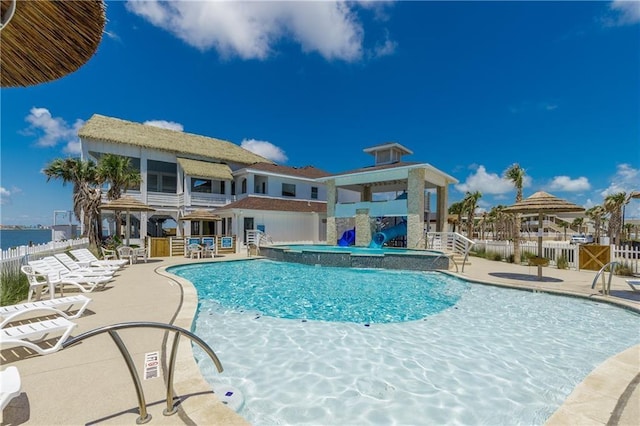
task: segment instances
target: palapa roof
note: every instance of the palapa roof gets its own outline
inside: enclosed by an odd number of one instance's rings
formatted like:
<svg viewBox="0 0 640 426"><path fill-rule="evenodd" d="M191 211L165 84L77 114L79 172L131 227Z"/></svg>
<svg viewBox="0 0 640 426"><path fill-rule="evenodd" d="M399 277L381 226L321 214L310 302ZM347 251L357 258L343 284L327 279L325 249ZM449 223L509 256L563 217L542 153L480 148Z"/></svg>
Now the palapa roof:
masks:
<svg viewBox="0 0 640 426"><path fill-rule="evenodd" d="M99 208L104 210L123 211L146 211L148 212L155 211L155 209L134 198L130 196L122 196L122 197L100 205Z"/></svg>
<svg viewBox="0 0 640 426"><path fill-rule="evenodd" d="M297 212L306 213L326 213L326 202L273 198L267 197L247 196L247 197L217 209L216 212L222 212L234 209L254 210L277 211Z"/></svg>
<svg viewBox="0 0 640 426"><path fill-rule="evenodd" d="M584 208L568 201L561 199L543 191L539 191L527 198L503 209L503 211L513 213L519 213L562 212L584 212Z"/></svg>
<svg viewBox="0 0 640 426"><path fill-rule="evenodd" d="M87 138L114 143L118 143L159 150L185 155L247 165L259 162L271 163L271 161L228 141L137 123L115 118L95 114L78 130L78 137Z"/></svg>
<svg viewBox="0 0 640 426"><path fill-rule="evenodd" d="M0 55L0 83L2 87L25 87L55 80L77 70L94 55L102 38L105 21L105 7L102 0L61 1L45 0L34 1L18 0L15 4L15 9L13 15L0 32L0 43L2 51ZM1 0L3 20L8 19L12 4L11 0Z"/></svg>
<svg viewBox="0 0 640 426"><path fill-rule="evenodd" d="M219 163L212 163L204 161L195 160L183 158L177 158L177 162L183 169L187 175L219 180L234 180L228 165Z"/></svg>
<svg viewBox="0 0 640 426"><path fill-rule="evenodd" d="M193 211L178 219L182 221L186 220L193 221L218 221L223 219L209 210L203 209L197 209Z"/></svg>

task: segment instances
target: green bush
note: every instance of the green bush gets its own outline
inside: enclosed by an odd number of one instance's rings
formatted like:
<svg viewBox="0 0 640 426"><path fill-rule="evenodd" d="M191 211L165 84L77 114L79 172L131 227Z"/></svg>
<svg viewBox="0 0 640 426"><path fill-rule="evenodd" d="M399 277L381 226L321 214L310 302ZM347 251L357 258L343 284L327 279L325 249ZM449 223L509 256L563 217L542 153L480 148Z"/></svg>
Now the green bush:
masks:
<svg viewBox="0 0 640 426"><path fill-rule="evenodd" d="M558 269L568 269L569 265L569 263L567 257L563 254L557 258L556 263Z"/></svg>
<svg viewBox="0 0 640 426"><path fill-rule="evenodd" d="M624 263L617 265L615 269L615 274L621 276L633 276L633 270L631 267L630 263L626 262L625 261Z"/></svg>
<svg viewBox="0 0 640 426"><path fill-rule="evenodd" d="M491 254L491 259L497 261L502 261L502 257L501 254L496 252Z"/></svg>
<svg viewBox="0 0 640 426"><path fill-rule="evenodd" d="M26 299L28 294L29 285L26 277L18 268L12 267L3 267L0 271L0 281L1 285L0 296L0 305L3 306L16 304Z"/></svg>

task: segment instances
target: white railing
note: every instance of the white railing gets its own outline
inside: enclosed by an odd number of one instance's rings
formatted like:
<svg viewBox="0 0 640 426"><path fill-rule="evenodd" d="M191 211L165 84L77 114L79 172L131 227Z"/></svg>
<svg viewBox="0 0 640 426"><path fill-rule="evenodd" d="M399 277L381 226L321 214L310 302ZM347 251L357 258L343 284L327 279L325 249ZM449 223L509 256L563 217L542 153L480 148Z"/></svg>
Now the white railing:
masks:
<svg viewBox="0 0 640 426"><path fill-rule="evenodd" d="M463 256L467 255L470 249L475 243L471 240L460 234L452 232L428 232L425 234L426 248L436 250L442 250L459 254Z"/></svg>
<svg viewBox="0 0 640 426"><path fill-rule="evenodd" d="M218 207L223 206L229 204L233 201L231 197L223 194L207 194L191 193L191 199L190 206L207 207Z"/></svg>
<svg viewBox="0 0 640 426"><path fill-rule="evenodd" d="M52 241L48 243L30 246L20 246L15 248L11 248L7 250L0 251L0 269L11 268L19 269L26 256L44 256L66 251L67 250L80 247L88 247L89 243L88 238L80 238L78 239L59 241Z"/></svg>
<svg viewBox="0 0 640 426"><path fill-rule="evenodd" d="M622 265L630 268L633 274L640 274L640 247L631 247L625 246L623 247L611 245L611 257L610 261L615 261Z"/></svg>

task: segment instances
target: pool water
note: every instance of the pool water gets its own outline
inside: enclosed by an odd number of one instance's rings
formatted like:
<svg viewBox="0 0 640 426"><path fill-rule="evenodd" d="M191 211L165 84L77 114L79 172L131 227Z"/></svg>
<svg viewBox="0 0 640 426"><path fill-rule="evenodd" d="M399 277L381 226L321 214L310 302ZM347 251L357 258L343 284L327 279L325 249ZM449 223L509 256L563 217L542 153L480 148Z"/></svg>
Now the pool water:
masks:
<svg viewBox="0 0 640 426"><path fill-rule="evenodd" d="M403 271L391 270L354 269L346 276L344 268L301 265L293 267L288 263L269 261L252 261L248 262L232 262L221 267L216 264L206 268L196 265L181 267L173 272L197 284L200 299L216 300L225 307L241 310L253 310L264 315L281 318L363 323L385 323L417 320L451 307L469 287L468 283L434 272L407 273ZM301 275L305 277L304 281L299 280ZM335 285L326 285L327 281Z"/></svg>
<svg viewBox="0 0 640 426"><path fill-rule="evenodd" d="M225 370L219 375L211 362L198 348L194 349L203 375L215 387L229 385L241 390L246 400L240 413L253 425L487 425L542 425L582 380L597 366L608 358L640 342L637 330L640 316L627 310L587 300L473 284L442 275L452 289L447 296L457 300L453 305L432 312L417 320L363 323L358 321L311 320L308 315L294 319L271 316L242 301L242 294L229 304L226 293L242 292L235 281L251 281L266 296L276 297L277 278L267 272L270 261L252 260L173 268L169 271L188 278L198 288L200 304L194 327L197 334L208 342L220 358ZM300 264L282 264L302 288L325 287L325 294L334 295L348 282L360 280L358 270L343 268L341 280L327 279L330 268L316 268L312 274ZM428 273L404 271L388 282L388 287L416 275L428 281ZM205 296L212 277L222 276L215 292ZM352 290L353 298L367 300L367 293ZM283 305L298 303L289 298ZM234 274L226 274L227 267L235 270Z"/></svg>

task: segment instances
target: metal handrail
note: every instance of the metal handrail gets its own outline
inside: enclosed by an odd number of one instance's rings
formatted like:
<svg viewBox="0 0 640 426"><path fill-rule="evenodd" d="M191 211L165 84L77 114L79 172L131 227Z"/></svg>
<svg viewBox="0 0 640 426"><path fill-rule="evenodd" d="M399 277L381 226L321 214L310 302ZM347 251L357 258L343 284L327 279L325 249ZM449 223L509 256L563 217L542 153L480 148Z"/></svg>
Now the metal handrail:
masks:
<svg viewBox="0 0 640 426"><path fill-rule="evenodd" d="M611 261L602 267L597 273L591 285L591 289L595 288L597 281L601 274L603 278L602 283L602 291L603 295L610 295L611 280L612 281L614 265L620 265L620 262L615 261ZM610 266L610 273L608 281L605 288L604 273L608 266Z"/></svg>
<svg viewBox="0 0 640 426"><path fill-rule="evenodd" d="M175 332L175 336L172 345L169 362L167 375L166 408L162 411L165 416L173 415L177 412L177 408L174 404L173 383L174 372L177 355L179 340L181 335L188 337L191 341L196 343L207 353L214 363L219 373L223 372L223 368L218 358L212 349L198 336L182 328L170 324L150 322L126 322L100 327L89 331L67 340L62 344L62 349L76 344L84 340L104 333L108 333L116 345L124 359L134 384L137 396L139 408L139 416L136 420L136 424L144 424L150 421L152 416L147 412L144 394L139 375L136 370L131 356L124 343L117 332L117 330L132 328L157 328Z"/></svg>

